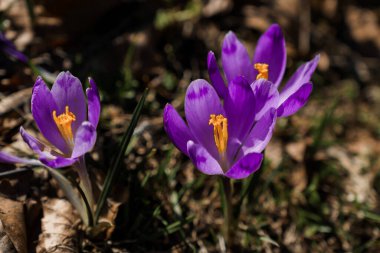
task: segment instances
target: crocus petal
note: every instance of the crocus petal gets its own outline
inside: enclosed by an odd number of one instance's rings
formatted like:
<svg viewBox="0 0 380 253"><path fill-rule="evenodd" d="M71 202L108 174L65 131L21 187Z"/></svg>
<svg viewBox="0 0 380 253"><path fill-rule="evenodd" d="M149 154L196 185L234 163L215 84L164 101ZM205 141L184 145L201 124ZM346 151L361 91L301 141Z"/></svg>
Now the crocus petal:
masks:
<svg viewBox="0 0 380 253"><path fill-rule="evenodd" d="M52 168L59 168L69 166L76 162L76 159L61 157L56 156L45 150L49 150L48 148L34 137L27 132L21 127L20 129L20 133L23 139L29 146L33 151L39 155L39 160L46 165Z"/></svg>
<svg viewBox="0 0 380 253"><path fill-rule="evenodd" d="M52 88L51 93L57 105L57 116L65 112L65 107L69 105L69 110L75 115L76 119L72 124L72 129L74 136L76 131L80 126L82 122L86 120L87 116L86 99L84 94L82 85L78 78L74 77L71 73L67 71L68 72L61 72L57 77L54 83Z"/></svg>
<svg viewBox="0 0 380 253"><path fill-rule="evenodd" d="M76 159L60 157L56 157L53 159L42 157L40 157L40 161L46 165L51 168L61 168L70 166L76 162L78 160Z"/></svg>
<svg viewBox="0 0 380 253"><path fill-rule="evenodd" d="M10 164L19 163L32 165L36 165L40 164L40 162L34 159L31 159L21 158L7 153L0 151L0 163L8 163Z"/></svg>
<svg viewBox="0 0 380 253"><path fill-rule="evenodd" d="M257 121L261 119L263 115L267 113L271 108L277 108L279 101L279 94L277 89L273 83L267 80L263 79L259 79L254 82L251 85L252 90L254 95L255 107L256 112L255 119Z"/></svg>
<svg viewBox="0 0 380 253"><path fill-rule="evenodd" d="M73 152L72 153L71 158L76 158L83 155L91 150L95 144L96 140L96 136L97 136L95 127L88 121L84 121L78 129L75 135Z"/></svg>
<svg viewBox="0 0 380 253"><path fill-rule="evenodd" d="M22 62L27 63L28 59L24 54L17 50L17 49L13 43L12 41L8 40L2 32L0 32L0 50L2 50L7 54L12 57Z"/></svg>
<svg viewBox="0 0 380 253"><path fill-rule="evenodd" d="M319 55L316 55L312 60L301 65L288 81L283 89L281 90L280 95L280 104L281 104L288 98L294 94L300 87L306 83L310 82L311 77L315 70L318 65L320 57Z"/></svg>
<svg viewBox="0 0 380 253"><path fill-rule="evenodd" d="M223 171L216 159L210 155L204 147L198 144L196 144L192 141L190 140L187 144L188 153L191 160L198 170L199 170L203 173L209 175L219 175L223 174Z"/></svg>
<svg viewBox="0 0 380 253"><path fill-rule="evenodd" d="M228 91L220 72L218 66L214 53L211 50L208 54L207 60L207 64L209 76L211 81L211 83L217 92L220 97L224 99L228 93Z"/></svg>
<svg viewBox="0 0 380 253"><path fill-rule="evenodd" d="M5 53L14 58L17 60L18 60L24 63L27 63L28 59L25 55L16 49L12 47L5 47L4 50Z"/></svg>
<svg viewBox="0 0 380 253"><path fill-rule="evenodd" d="M232 166L225 174L225 176L226 176L233 179L242 179L247 177L259 169L264 156L260 153L249 153L243 157Z"/></svg>
<svg viewBox="0 0 380 253"><path fill-rule="evenodd" d="M269 72L268 79L275 84L276 88L279 86L284 74L286 66L286 49L285 42L280 26L277 24L272 24L264 34L262 34L258 41L253 59L253 63L264 63L269 65ZM255 70L255 76L259 73Z"/></svg>
<svg viewBox="0 0 380 253"><path fill-rule="evenodd" d="M88 102L88 119L95 128L97 127L99 120L101 108L100 102L100 98L98 90L96 84L92 78L89 78L89 81L90 87L86 89L86 91Z"/></svg>
<svg viewBox="0 0 380 253"><path fill-rule="evenodd" d="M255 125L252 129L246 140L243 144L242 149L242 153L245 154L255 152L259 153L262 152L268 143L272 136L276 120L276 110L273 108L267 112Z"/></svg>
<svg viewBox="0 0 380 253"><path fill-rule="evenodd" d="M303 85L299 88L299 89L284 101L278 108L278 117L286 117L291 115L295 113L302 107L306 104L311 93L313 87L311 83L307 83Z"/></svg>
<svg viewBox="0 0 380 253"><path fill-rule="evenodd" d="M187 148L187 142L193 138L188 127L185 123L181 116L178 113L172 105L168 104L167 104L164 109L163 119L164 123L164 128L169 137L176 147L185 154L188 155Z"/></svg>
<svg viewBox="0 0 380 253"><path fill-rule="evenodd" d="M229 84L228 88L229 94L224 102L224 108L227 116L228 122L228 131L231 138L235 137L241 140L245 137L252 126L255 118L255 99L254 94L251 89L248 82L245 78L238 76Z"/></svg>
<svg viewBox="0 0 380 253"><path fill-rule="evenodd" d="M250 84L254 78L254 69L247 51L243 44L239 41L234 33L230 31L227 34L224 39L222 47L222 61L223 69L229 84L235 77L240 76L245 77Z"/></svg>
<svg viewBox="0 0 380 253"><path fill-rule="evenodd" d="M213 126L209 124L210 115L213 114L217 115L220 114L225 115L224 111L221 104L220 100L216 92L210 84L206 81L202 79L198 79L190 83L190 85L187 90L185 100L185 106L184 106L186 118L189 128L197 143L198 143L205 147L212 156L216 158L218 154L214 139Z"/></svg>
<svg viewBox="0 0 380 253"><path fill-rule="evenodd" d="M33 117L40 131L47 140L61 151L66 154L70 152L70 149L62 137L53 119L53 115L52 114L54 110L57 110L57 106L53 97L50 91L41 77L38 77L34 85L32 93L31 104L31 108Z"/></svg>

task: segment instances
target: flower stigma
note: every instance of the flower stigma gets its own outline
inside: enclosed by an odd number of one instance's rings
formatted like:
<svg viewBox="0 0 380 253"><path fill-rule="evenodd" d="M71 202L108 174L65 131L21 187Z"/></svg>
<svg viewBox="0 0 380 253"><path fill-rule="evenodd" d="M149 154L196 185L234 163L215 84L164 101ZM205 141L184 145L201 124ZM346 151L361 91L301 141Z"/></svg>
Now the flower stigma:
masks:
<svg viewBox="0 0 380 253"><path fill-rule="evenodd" d="M210 116L209 125L213 125L214 129L214 137L215 143L219 153L222 155L224 154L227 148L228 135L227 122L227 118L220 114L219 115L211 114Z"/></svg>
<svg viewBox="0 0 380 253"><path fill-rule="evenodd" d="M255 65L254 63L254 68L259 72L257 76L256 75L256 80L261 79L261 78L264 79L268 80L268 71L269 71L268 69L269 65L264 63L256 63Z"/></svg>
<svg viewBox="0 0 380 253"><path fill-rule="evenodd" d="M72 122L76 120L76 116L71 112L69 110L69 106L65 106L65 112L61 114L57 117L55 109L53 112L53 118L62 136L66 142L68 144L72 147L74 143L74 140L71 126Z"/></svg>

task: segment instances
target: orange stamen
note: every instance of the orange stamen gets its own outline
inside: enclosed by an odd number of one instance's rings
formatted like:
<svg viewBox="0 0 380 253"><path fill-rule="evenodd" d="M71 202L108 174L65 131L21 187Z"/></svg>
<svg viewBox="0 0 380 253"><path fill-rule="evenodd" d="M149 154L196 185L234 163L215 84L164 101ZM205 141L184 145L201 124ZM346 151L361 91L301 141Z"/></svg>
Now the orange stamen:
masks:
<svg viewBox="0 0 380 253"><path fill-rule="evenodd" d="M227 122L227 118L220 114L220 115L211 114L210 116L209 125L213 124L214 128L214 138L216 146L220 154L224 154L227 148L228 135Z"/></svg>
<svg viewBox="0 0 380 253"><path fill-rule="evenodd" d="M71 124L72 124L72 122L76 120L76 116L71 112L69 110L69 106L65 106L65 112L61 114L57 117L55 109L52 114L55 124L56 122L57 127L67 144L71 146L73 145L74 141Z"/></svg>
<svg viewBox="0 0 380 253"><path fill-rule="evenodd" d="M254 64L254 67L259 73L256 78L256 80L263 78L264 79L268 80L268 71L269 65L264 63L258 63Z"/></svg>

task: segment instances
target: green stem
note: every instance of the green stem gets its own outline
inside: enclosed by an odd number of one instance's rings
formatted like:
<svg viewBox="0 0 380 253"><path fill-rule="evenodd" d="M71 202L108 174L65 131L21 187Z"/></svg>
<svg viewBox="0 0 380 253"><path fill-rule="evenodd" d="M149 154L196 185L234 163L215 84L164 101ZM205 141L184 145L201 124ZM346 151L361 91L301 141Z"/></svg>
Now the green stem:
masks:
<svg viewBox="0 0 380 253"><path fill-rule="evenodd" d="M28 60L28 64L32 71L36 76L41 76L44 80L45 81L46 81L43 76L43 75L36 65L35 64L30 61L32 60Z"/></svg>
<svg viewBox="0 0 380 253"><path fill-rule="evenodd" d="M90 208L91 214L93 215L94 204L94 200L93 196L92 187L89 175L87 171L85 162L84 157L83 155L82 157L80 157L77 163L76 169L79 176L80 181L79 186L83 191L85 197L88 202L88 204Z"/></svg>
<svg viewBox="0 0 380 253"><path fill-rule="evenodd" d="M87 210L88 220L88 225L89 227L93 227L94 225L94 220L92 208L91 208L87 198L85 195L85 194L80 185L77 185L77 188L83 200Z"/></svg>
<svg viewBox="0 0 380 253"><path fill-rule="evenodd" d="M223 233L227 248L231 248L233 241L233 227L234 225L232 213L232 198L233 188L232 181L228 178L221 178L222 182L221 183L222 193L222 202L224 218L224 222Z"/></svg>

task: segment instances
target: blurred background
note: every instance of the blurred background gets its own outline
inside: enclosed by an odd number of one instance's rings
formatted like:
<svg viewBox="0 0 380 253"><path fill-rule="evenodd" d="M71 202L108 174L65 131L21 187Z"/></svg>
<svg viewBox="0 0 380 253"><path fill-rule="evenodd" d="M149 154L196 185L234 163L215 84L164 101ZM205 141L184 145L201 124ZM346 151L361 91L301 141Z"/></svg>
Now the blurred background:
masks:
<svg viewBox="0 0 380 253"><path fill-rule="evenodd" d="M191 81L198 78L208 79L206 60L208 51L213 50L219 60L222 40L227 31L234 31L252 56L259 36L273 23L281 24L287 45L287 66L285 80L303 63L319 53L321 58L318 68L313 77L314 89L308 104L294 116L278 121L274 136L265 152L265 164L260 173L254 174L255 188L250 191L242 207L233 245L233 252L380 252L380 18L380 4L378 0L263 0L259 1L227 0L158 0L154 1L138 0L63 0L59 1L37 0L0 0L0 30L47 76L53 76L64 70L68 70L84 82L88 76L94 77L101 94L102 112L95 151L88 158L94 185L101 184L117 145L131 118L131 114L146 87L150 89L142 116L126 155L121 175L114 186L113 203L115 228L106 235L108 243L96 238L84 239L83 251L92 252L226 252L221 235L223 220L217 178L203 175L194 168L190 161L173 146L163 130L162 111L166 103L171 103L182 115L185 91ZM18 129L22 125L32 130L36 129L30 111L30 97L36 74L31 67L0 53L0 146L25 154L31 154L19 138ZM0 192L9 197L28 202L35 201L37 207L42 197L61 196L56 185L44 175L32 173L32 177L23 175L0 179ZM28 247L33 250L38 242L40 210L27 217ZM246 181L238 181L235 189L244 188ZM13 167L0 165L1 170Z"/></svg>

